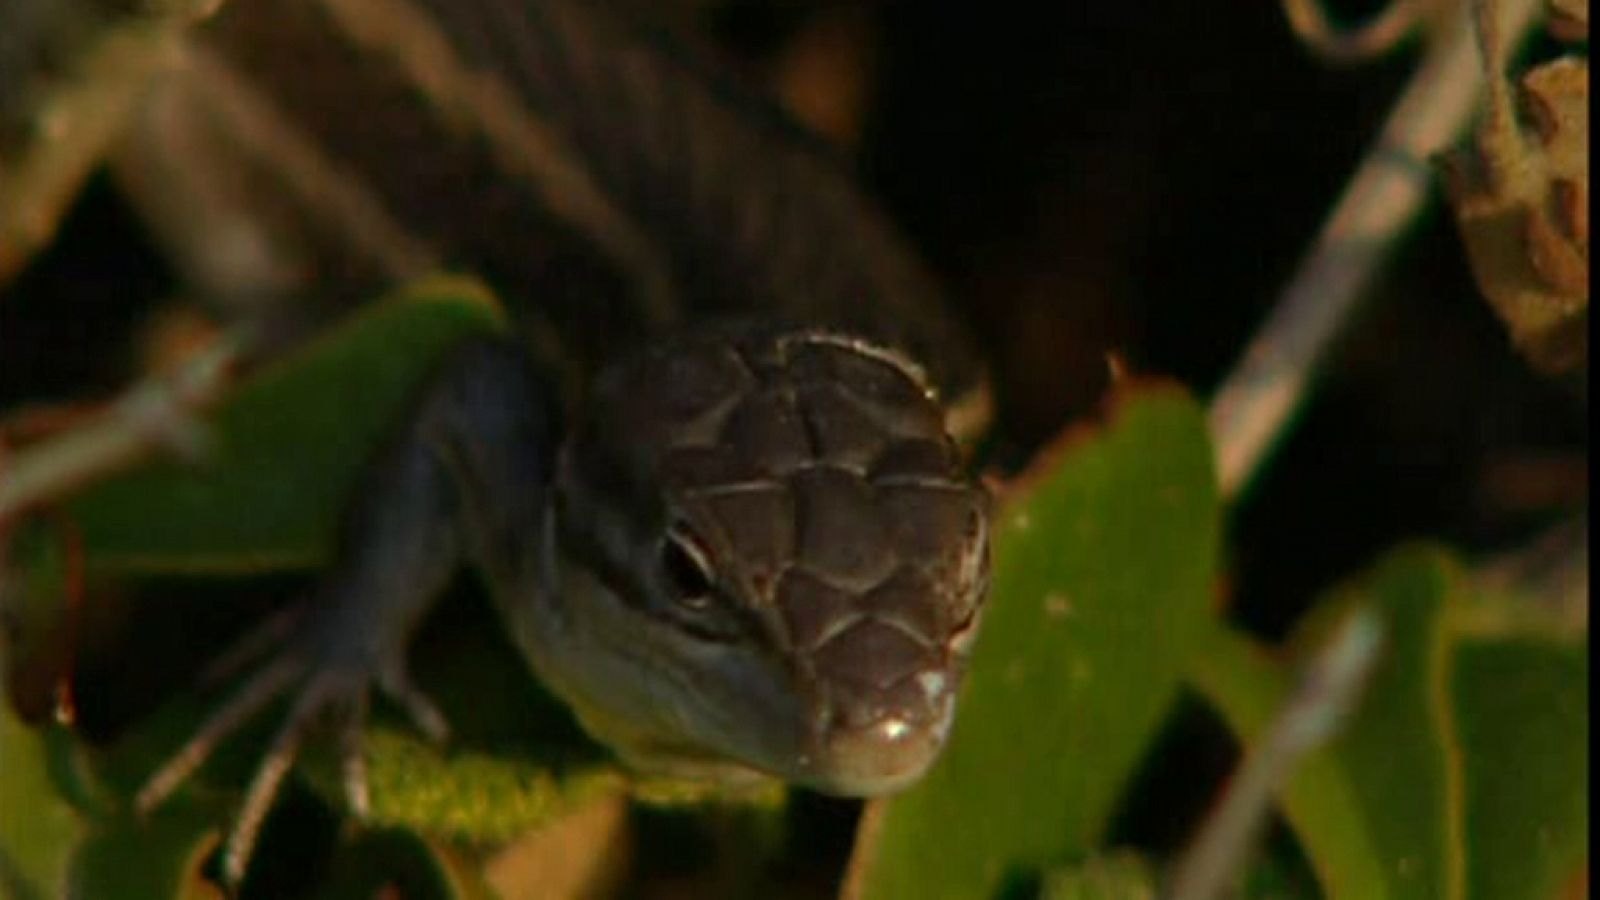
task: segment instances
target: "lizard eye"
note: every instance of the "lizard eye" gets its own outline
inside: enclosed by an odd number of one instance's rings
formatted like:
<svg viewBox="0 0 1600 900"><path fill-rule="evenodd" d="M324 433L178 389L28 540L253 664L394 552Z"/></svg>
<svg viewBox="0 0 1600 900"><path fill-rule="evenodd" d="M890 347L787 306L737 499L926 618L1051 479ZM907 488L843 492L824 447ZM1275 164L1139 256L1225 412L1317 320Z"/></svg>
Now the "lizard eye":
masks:
<svg viewBox="0 0 1600 900"><path fill-rule="evenodd" d="M666 583L675 601L691 609L703 609L711 603L715 580L708 553L702 544L692 535L682 529L675 528L668 532L661 545L661 564Z"/></svg>

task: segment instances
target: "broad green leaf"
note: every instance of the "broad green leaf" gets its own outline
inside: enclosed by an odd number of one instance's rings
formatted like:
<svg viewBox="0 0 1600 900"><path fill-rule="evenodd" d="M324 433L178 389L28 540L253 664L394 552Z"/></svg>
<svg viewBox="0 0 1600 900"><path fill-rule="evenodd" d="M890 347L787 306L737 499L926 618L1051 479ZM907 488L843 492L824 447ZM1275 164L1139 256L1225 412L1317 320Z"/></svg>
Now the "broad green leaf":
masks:
<svg viewBox="0 0 1600 900"><path fill-rule="evenodd" d="M853 889L862 897L990 896L1001 887L1084 857L1102 836L1123 788L1175 693L1187 653L1208 623L1218 549L1218 507L1203 416L1192 400L1176 389L1135 387L1119 398L1103 428L1072 435L1018 483L1002 507L993 539L992 593L948 748L924 781L905 793L875 805L854 862Z"/></svg>
<svg viewBox="0 0 1600 900"><path fill-rule="evenodd" d="M0 703L0 899L9 900L43 900L64 895L71 849L85 829L78 812L56 791L51 777L47 733L24 726Z"/></svg>
<svg viewBox="0 0 1600 900"><path fill-rule="evenodd" d="M1305 849L1309 862L1328 897L1382 898L1388 894L1389 880L1367 827L1363 807L1348 772L1339 759L1325 753L1314 753L1301 762L1281 799L1282 810ZM1291 695L1292 674L1260 644L1219 623L1203 636L1188 674L1192 686L1218 711L1229 728L1247 742L1263 734Z"/></svg>
<svg viewBox="0 0 1600 900"><path fill-rule="evenodd" d="M1293 644L1304 645L1352 604L1367 604L1386 618L1388 645L1360 707L1338 739L1306 758L1283 793L1283 809L1326 893L1336 897L1550 897L1586 866L1587 648L1546 635L1484 631L1484 621L1515 623L1516 616L1487 615L1451 555L1435 548L1419 547L1395 552L1356 585L1333 594L1310 615ZM1208 636L1190 674L1194 684L1246 743L1258 737L1286 697L1293 671L1241 636L1218 629Z"/></svg>
<svg viewBox="0 0 1600 900"><path fill-rule="evenodd" d="M314 566L326 558L335 524L356 474L439 357L464 338L503 327L498 305L481 287L465 279L439 278L420 282L387 302L374 304L290 358L265 369L237 389L211 418L216 447L200 468L163 460L93 487L73 499L67 507L84 540L91 573L233 571Z"/></svg>
<svg viewBox="0 0 1600 900"><path fill-rule="evenodd" d="M1464 870L1458 829L1460 808L1459 775L1451 765L1452 741L1443 690L1449 663L1446 617L1452 578L1446 559L1431 550L1401 553L1382 564L1359 594L1332 600L1334 606L1352 602L1370 603L1385 618L1388 643L1356 714L1328 748L1351 771L1351 786L1365 813L1367 829L1389 881L1391 896L1462 897Z"/></svg>
<svg viewBox="0 0 1600 900"><path fill-rule="evenodd" d="M67 598L67 565L64 542L44 528L21 527L0 535L0 623L4 624L3 651L0 655L0 685L9 706L5 714L15 713L25 722L37 724L45 722L59 704L58 681L69 668L73 652L73 624L69 609L74 600Z"/></svg>
<svg viewBox="0 0 1600 900"><path fill-rule="evenodd" d="M222 900L222 890L199 873L202 865L219 841L215 820L191 807L163 811L145 820L122 816L100 823L75 850L72 866L73 897L117 897L126 900Z"/></svg>
<svg viewBox="0 0 1600 900"><path fill-rule="evenodd" d="M1465 833L1470 895L1498 900L1543 900L1561 895L1587 867L1588 829L1588 648L1528 638L1488 639L1473 636L1457 645L1451 686L1459 738L1466 807Z"/></svg>
<svg viewBox="0 0 1600 900"><path fill-rule="evenodd" d="M83 783L94 776L83 769L80 755L63 730L28 728L0 706L0 900L44 900L61 897L115 897L121 900L212 900L221 896L211 883L199 877L199 866L216 843L217 807L178 803L143 821L108 808L100 784Z"/></svg>

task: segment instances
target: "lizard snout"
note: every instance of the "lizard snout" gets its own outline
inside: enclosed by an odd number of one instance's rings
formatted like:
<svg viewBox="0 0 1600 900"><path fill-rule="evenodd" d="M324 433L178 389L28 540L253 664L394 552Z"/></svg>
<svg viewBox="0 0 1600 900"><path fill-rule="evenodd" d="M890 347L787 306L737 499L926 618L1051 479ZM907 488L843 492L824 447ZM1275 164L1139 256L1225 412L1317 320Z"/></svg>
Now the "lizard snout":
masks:
<svg viewBox="0 0 1600 900"><path fill-rule="evenodd" d="M933 763L949 734L959 677L955 662L944 646L930 646L924 638L891 621L868 616L815 651L813 659L826 676L816 686L818 697L812 742L815 749L808 766L808 780L821 791L851 795L870 795L893 791L917 779Z"/></svg>

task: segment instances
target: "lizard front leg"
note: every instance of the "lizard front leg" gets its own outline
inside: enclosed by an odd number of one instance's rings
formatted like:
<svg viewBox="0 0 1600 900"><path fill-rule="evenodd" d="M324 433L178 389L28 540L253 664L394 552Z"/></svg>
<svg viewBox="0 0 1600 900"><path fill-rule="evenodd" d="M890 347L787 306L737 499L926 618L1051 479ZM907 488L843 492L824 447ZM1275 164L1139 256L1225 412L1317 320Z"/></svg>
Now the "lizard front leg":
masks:
<svg viewBox="0 0 1600 900"><path fill-rule="evenodd" d="M396 701L427 736L444 739L446 720L407 677L406 650L413 632L460 563L470 561L505 579L530 563L559 431L554 391L521 348L502 341L474 341L453 354L432 378L403 427L372 462L346 511L333 566L314 590L295 623L265 633L279 644L270 657L144 785L136 801L141 812L157 807L205 761L217 745L274 699L290 695L290 710L251 781L225 845L222 866L224 881L237 886L245 873L257 833L311 725L328 713L339 718L347 800L359 816L367 803L361 736L373 687Z"/></svg>

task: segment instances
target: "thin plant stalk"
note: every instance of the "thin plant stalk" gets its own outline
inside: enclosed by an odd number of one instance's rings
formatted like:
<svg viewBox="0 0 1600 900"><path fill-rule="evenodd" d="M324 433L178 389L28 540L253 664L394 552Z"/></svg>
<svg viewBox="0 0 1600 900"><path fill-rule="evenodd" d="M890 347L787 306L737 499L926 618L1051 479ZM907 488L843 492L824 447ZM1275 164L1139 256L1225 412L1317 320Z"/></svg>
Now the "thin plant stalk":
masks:
<svg viewBox="0 0 1600 900"><path fill-rule="evenodd" d="M1303 403L1315 369L1374 276L1433 195L1435 179L1429 160L1453 144L1470 124L1485 88L1485 67L1472 23L1472 4L1462 2L1453 20L1432 40L1428 52L1268 316L1214 396L1208 413L1222 495L1231 499L1246 488ZM1515 45L1537 17L1539 0L1504 0L1499 9L1501 36L1507 46Z"/></svg>
<svg viewBox="0 0 1600 900"><path fill-rule="evenodd" d="M1258 744L1250 749L1221 798L1174 869L1163 895L1170 900L1209 900L1226 895L1240 874L1277 794L1287 782L1299 760L1334 735L1350 715L1378 657L1383 638L1382 622L1372 610L1362 609L1351 614L1312 660L1298 689Z"/></svg>

